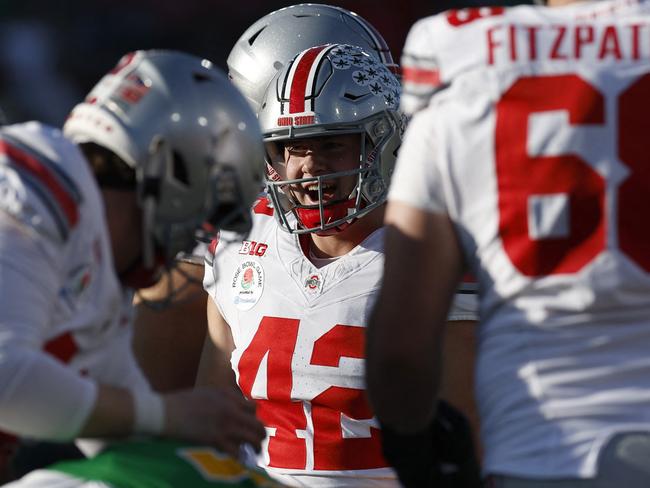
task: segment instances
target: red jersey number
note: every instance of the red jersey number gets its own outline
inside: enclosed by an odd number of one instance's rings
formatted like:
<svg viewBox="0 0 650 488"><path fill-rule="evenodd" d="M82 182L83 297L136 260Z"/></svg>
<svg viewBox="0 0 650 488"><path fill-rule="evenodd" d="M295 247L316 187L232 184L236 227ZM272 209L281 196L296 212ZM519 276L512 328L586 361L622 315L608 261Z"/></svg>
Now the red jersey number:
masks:
<svg viewBox="0 0 650 488"><path fill-rule="evenodd" d="M293 381L291 363L296 345L300 320L265 316L261 321L255 336L239 361L239 384L242 391L247 397L252 398L252 388L263 358L267 357L267 399L257 399L257 414L266 427L276 430L269 438L268 450L271 467L294 469L306 469L307 457L307 443L305 437L307 420L302 401L291 400ZM332 386L311 400L313 431L313 448L314 470L352 470L377 468L388 466L381 453L380 430L370 427L369 437L345 437L343 433L343 417L358 420L372 419L373 415L367 402L364 390ZM315 341L310 365L338 367L341 357L364 358L364 328L336 324L332 329Z"/></svg>
<svg viewBox="0 0 650 488"><path fill-rule="evenodd" d="M628 177L619 188L617 209L618 231L618 240L620 249L644 270L650 273L650 239L646 235L647 227L644 223L650 190L650 153L647 148L648 130L648 110L650 110L650 74L646 74L621 94L618 101L619 113L618 135L619 147L619 157L632 173Z"/></svg>
<svg viewBox="0 0 650 488"><path fill-rule="evenodd" d="M604 178L571 150L559 155L530 157L527 150L529 117L533 114L553 110L566 110L571 126L602 126L605 122L605 98L599 90L575 74L543 77L524 77L515 82L503 95L496 108L495 154L498 191L499 229L505 251L514 266L526 277L578 272L606 248L606 227L613 224L607 220L605 211L606 187ZM650 75L646 75L631 85L618 98L619 157L631 173L618 188L617 217L618 242L622 251L643 269L650 272L650 241L644 236L646 228L638 223L638 213L650 191L650 155L642 149L645 136L643 117L650 107ZM531 239L529 229L529 205L531 197L564 194L568 199L568 231L565 236Z"/></svg>

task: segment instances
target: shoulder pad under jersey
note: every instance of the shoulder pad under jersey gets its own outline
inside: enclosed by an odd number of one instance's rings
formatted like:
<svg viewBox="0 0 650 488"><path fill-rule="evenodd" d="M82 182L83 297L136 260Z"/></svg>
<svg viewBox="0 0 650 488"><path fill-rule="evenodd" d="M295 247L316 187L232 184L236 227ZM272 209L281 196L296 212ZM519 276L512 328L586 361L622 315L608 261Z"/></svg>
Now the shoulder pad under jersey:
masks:
<svg viewBox="0 0 650 488"><path fill-rule="evenodd" d="M39 234L59 242L65 242L79 220L79 207L82 201L82 194L76 182L65 167L66 160L82 157L74 145L63 138L59 130L33 123L6 127L0 130L0 208L24 224L36 230Z"/></svg>

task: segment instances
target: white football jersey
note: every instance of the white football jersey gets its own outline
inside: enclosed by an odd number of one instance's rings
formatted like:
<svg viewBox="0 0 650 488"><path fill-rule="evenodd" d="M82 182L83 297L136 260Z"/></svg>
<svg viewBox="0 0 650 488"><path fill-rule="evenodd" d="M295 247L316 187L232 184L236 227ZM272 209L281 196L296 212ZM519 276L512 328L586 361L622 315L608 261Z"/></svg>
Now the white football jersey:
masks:
<svg viewBox="0 0 650 488"><path fill-rule="evenodd" d="M102 200L90 168L77 148L63 137L59 130L33 122L4 127L0 131L0 356L5 360L9 355L24 352L26 356L44 351L82 375L115 386L147 386L131 350L132 294L121 287L115 273ZM68 415L72 425L87 416L94 403L94 397L80 393L79 402ZM0 396L0 404L12 392L5 388ZM37 408L48 409L46 399L41 399L44 403ZM3 362L2 372L9 375ZM15 378L2 378L10 383ZM7 427L0 417L0 426Z"/></svg>
<svg viewBox="0 0 650 488"><path fill-rule="evenodd" d="M348 254L318 268L307 259L298 236L284 232L277 224L264 197L255 207L253 230L246 240L227 243L222 239L209 253L204 284L231 329L235 347L231 360L240 387L245 395L256 400L258 416L266 426L268 436L260 464L281 481L290 485L315 487L328 486L399 486L394 473L382 456L378 424L366 400L364 374L365 326L379 289L383 270L383 229L377 230ZM477 316L471 309L455 310L458 319L473 319Z"/></svg>
<svg viewBox="0 0 650 488"><path fill-rule="evenodd" d="M581 2L565 7L548 8L527 6L450 12L419 21L409 35L405 50L406 80L411 89L406 109L412 112L426 107L413 117L400 152L389 199L434 212L447 213L457 227L467 261L478 279L481 323L477 384L486 472L538 477L593 477L600 448L615 431L650 430L650 245L644 222L650 186L648 135L650 104L650 5L642 1L625 0L613 2Z"/></svg>

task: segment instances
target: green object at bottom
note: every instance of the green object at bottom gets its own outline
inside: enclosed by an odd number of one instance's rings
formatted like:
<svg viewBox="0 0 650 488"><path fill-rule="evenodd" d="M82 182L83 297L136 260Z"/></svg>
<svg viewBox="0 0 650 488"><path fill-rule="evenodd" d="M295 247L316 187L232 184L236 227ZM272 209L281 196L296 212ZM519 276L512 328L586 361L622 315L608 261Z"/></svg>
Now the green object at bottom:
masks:
<svg viewBox="0 0 650 488"><path fill-rule="evenodd" d="M178 442L162 440L120 442L112 445L94 458L57 463L47 468L85 480L100 481L118 488L208 488L227 487L250 488L261 487L267 488L283 486L269 478L262 470L247 468L211 447L190 445Z"/></svg>

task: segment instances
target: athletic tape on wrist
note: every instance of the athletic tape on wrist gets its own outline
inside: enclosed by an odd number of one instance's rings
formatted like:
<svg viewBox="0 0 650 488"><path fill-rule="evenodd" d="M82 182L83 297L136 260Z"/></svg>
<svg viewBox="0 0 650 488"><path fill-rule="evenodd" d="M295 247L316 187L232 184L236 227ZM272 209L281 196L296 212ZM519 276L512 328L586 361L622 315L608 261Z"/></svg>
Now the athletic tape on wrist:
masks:
<svg viewBox="0 0 650 488"><path fill-rule="evenodd" d="M141 390L131 391L134 405L134 429L135 433L159 435L163 432L165 419L164 402L160 395L150 390Z"/></svg>

